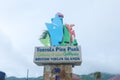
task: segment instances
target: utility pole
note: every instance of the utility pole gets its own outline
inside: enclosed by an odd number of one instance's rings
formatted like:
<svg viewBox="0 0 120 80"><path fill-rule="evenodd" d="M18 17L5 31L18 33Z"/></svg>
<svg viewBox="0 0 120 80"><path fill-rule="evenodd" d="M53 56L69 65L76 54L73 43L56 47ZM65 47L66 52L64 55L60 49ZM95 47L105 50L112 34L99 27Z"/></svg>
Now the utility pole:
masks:
<svg viewBox="0 0 120 80"><path fill-rule="evenodd" d="M27 70L27 79L25 80L28 80L29 70L28 68Z"/></svg>

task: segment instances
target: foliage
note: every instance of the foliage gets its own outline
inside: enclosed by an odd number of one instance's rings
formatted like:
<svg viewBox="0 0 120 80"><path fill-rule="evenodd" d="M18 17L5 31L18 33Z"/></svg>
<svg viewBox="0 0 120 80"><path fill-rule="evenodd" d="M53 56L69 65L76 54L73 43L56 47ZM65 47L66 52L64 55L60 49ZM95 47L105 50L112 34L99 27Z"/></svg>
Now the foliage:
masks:
<svg viewBox="0 0 120 80"><path fill-rule="evenodd" d="M101 72L96 72L95 71L94 76L96 79L96 80L101 79L101 75L102 77Z"/></svg>

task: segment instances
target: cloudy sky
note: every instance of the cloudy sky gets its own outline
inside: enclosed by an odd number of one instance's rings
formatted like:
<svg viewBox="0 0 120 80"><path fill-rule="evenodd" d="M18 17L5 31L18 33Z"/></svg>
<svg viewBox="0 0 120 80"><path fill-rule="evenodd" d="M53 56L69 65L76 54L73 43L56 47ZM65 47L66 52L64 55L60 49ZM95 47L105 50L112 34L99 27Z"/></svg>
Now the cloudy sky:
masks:
<svg viewBox="0 0 120 80"><path fill-rule="evenodd" d="M29 69L29 76L32 77L42 76L43 74L43 67L38 66L33 63L34 47L37 46L43 46L39 40L38 40L43 31L47 29L45 25L45 22L50 22L50 19L58 12L60 12L64 14L64 23L74 23L75 25L74 29L76 33L76 38L79 44L82 48L82 59L83 61L81 66L76 66L73 70L74 73L81 74L88 74L92 72L98 71L116 74L120 74L120 67L119 69L120 63L120 31L120 0L0 0L0 71L2 71L6 72L7 76L27 77L26 76L27 69Z"/></svg>

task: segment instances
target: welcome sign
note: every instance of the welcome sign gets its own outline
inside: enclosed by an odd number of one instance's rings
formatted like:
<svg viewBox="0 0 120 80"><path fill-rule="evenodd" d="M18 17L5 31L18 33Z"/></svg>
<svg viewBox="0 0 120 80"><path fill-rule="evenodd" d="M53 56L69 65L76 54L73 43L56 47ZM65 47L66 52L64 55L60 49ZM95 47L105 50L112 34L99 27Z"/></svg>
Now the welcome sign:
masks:
<svg viewBox="0 0 120 80"><path fill-rule="evenodd" d="M42 66L40 65L53 64L67 64L76 65L80 65L82 61L81 56L81 47L79 46L58 46L54 47L53 46L49 47L35 47L34 61L37 65Z"/></svg>
<svg viewBox="0 0 120 80"><path fill-rule="evenodd" d="M60 64L69 65L67 64L74 65L80 65L82 61L81 56L81 48L82 47L78 46L78 43L76 39L75 32L73 29L73 27L76 25L72 24L63 24L63 20L64 16L63 14L58 12L52 19L51 17L51 22L49 23L50 22L45 23L47 30L44 31L39 39L40 41L44 46L45 47L35 47L34 59L34 63L35 63L40 66L43 65L51 65L51 64L55 65L59 64L62 65Z"/></svg>

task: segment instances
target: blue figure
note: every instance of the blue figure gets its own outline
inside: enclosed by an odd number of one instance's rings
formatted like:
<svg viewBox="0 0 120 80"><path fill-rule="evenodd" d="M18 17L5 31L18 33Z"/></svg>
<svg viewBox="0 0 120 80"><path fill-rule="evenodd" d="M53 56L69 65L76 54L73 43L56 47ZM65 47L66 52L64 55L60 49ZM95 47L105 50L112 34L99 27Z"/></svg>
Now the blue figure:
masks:
<svg viewBox="0 0 120 80"><path fill-rule="evenodd" d="M63 15L61 13L57 13L55 16L55 18L52 18L51 21L53 23L45 23L48 29L49 35L50 33L51 46L59 46L61 41L62 41L63 33Z"/></svg>
<svg viewBox="0 0 120 80"><path fill-rule="evenodd" d="M55 73L60 73L61 69L60 71L60 68L54 68Z"/></svg>
<svg viewBox="0 0 120 80"><path fill-rule="evenodd" d="M58 75L56 75L55 78L55 80L60 80L60 76Z"/></svg>
<svg viewBox="0 0 120 80"><path fill-rule="evenodd" d="M61 71L60 68L54 68L55 74L56 72L55 80L60 80L60 76L58 75Z"/></svg>

